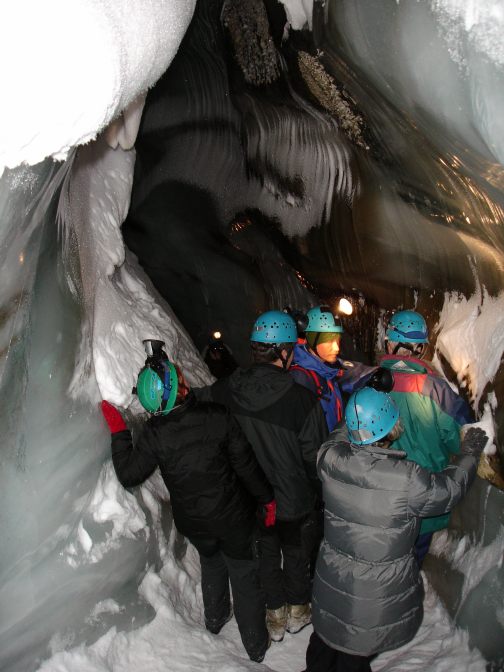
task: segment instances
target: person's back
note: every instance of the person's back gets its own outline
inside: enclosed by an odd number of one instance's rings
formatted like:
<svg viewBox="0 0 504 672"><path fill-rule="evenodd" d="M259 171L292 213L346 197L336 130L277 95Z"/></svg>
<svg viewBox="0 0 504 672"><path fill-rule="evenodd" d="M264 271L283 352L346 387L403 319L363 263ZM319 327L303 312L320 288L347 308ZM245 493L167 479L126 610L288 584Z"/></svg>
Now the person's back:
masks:
<svg viewBox="0 0 504 672"><path fill-rule="evenodd" d="M255 522L254 514L258 502L268 503L272 498L272 490L259 470L251 450L244 448L236 422L223 407L209 402L198 401L190 394L184 404L173 409L169 415L151 417L144 426L135 448L142 456L141 462L129 449L131 439L128 432L114 434L112 442L112 458L117 475L124 487L133 487L144 481L158 465L169 492L175 525L180 532L189 538L197 534L223 536L233 526L242 526L249 533Z"/></svg>
<svg viewBox="0 0 504 672"><path fill-rule="evenodd" d="M200 556L202 589L206 628L216 635L233 614L229 591L231 582L235 615L244 647L252 660L261 662L270 643L265 624L265 606L259 581L255 542L256 510L261 507L265 525L274 524L274 510L273 491L258 463L248 442L236 422L224 408L212 403L196 401L177 366L169 362L158 341L153 341L158 344L154 354L146 347L149 356L138 378L136 392L144 408L152 414L134 445L131 434L118 411L106 401L102 401L102 410L112 435L112 458L117 477L124 487L132 487L142 484L158 466L169 492L175 525L197 549Z"/></svg>
<svg viewBox="0 0 504 672"><path fill-rule="evenodd" d="M450 510L466 492L476 473L478 459L487 437L482 430L470 429L464 442L463 452L454 463L436 475L407 459L404 451L396 450L396 443L402 430L396 405L388 395L366 388L352 395L346 410L346 423L332 433L319 452L318 472L323 484L325 507L325 528L315 576L312 603L315 635L307 653L307 671L315 672L341 668L331 666L335 659L347 660L349 669L370 672L369 659L378 653L401 646L413 638L422 620L423 583L413 551L422 516L438 514Z"/></svg>
<svg viewBox="0 0 504 672"><path fill-rule="evenodd" d="M225 405L233 413L249 441L260 464L273 487L277 506L277 522L274 529L261 530L261 576L266 595L268 629L273 640L281 641L286 629L293 634L310 622L310 588L309 563L311 549L316 540L315 521L313 515L315 503L320 494L320 485L316 473L316 454L327 433L324 417L316 397L293 381L288 372L297 335L295 323L290 316L279 311L270 311L257 318L251 337L252 354L255 364L247 370L238 369L229 378L220 380L201 394Z"/></svg>
<svg viewBox="0 0 504 672"><path fill-rule="evenodd" d="M467 404L435 370L422 359L428 339L427 327L421 315L413 311L401 311L393 316L387 329L386 354L380 358L380 366L393 372L393 385L391 395L397 405L406 430L396 444L397 448L406 452L407 458L432 471L439 471L445 468L451 456L460 453L460 426L475 421L472 412ZM420 563L428 549L432 533L447 526L450 514L427 518L422 521L418 546L418 556Z"/></svg>
<svg viewBox="0 0 504 672"><path fill-rule="evenodd" d="M212 399L226 406L237 420L252 446L256 456L275 492L278 520L288 520L297 519L311 512L320 486L316 473L316 452L327 434L321 422L322 415L318 408L316 400L307 390L295 384L287 372L270 364L256 364L246 370L238 369L229 377L215 383L212 387Z"/></svg>
<svg viewBox="0 0 504 672"><path fill-rule="evenodd" d="M453 391L448 382L428 363L417 358L397 355L384 355L380 361L382 367L390 369L394 375L394 384L390 393L396 402L408 428L408 434L404 434L398 442L398 447L407 453L408 458L433 471L443 470L452 454L458 454L460 445L460 426L475 421L472 412L465 401Z"/></svg>

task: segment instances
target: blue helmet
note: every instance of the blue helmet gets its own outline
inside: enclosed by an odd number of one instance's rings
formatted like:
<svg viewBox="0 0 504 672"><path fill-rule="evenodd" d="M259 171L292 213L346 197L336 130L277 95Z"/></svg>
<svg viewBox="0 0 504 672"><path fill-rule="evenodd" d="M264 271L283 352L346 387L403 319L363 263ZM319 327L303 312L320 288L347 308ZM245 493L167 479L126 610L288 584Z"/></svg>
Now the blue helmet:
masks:
<svg viewBox="0 0 504 672"><path fill-rule="evenodd" d="M351 395L347 404L345 415L349 438L352 443L359 445L368 445L380 440L388 434L395 425L399 417L399 412L397 406L389 395L369 387L365 387Z"/></svg>
<svg viewBox="0 0 504 672"><path fill-rule="evenodd" d="M401 343L428 343L428 332L426 323L422 315L414 311L408 310L404 310L398 312L393 315L389 322L386 333L386 338L391 341Z"/></svg>
<svg viewBox="0 0 504 672"><path fill-rule="evenodd" d="M305 331L308 332L331 333L343 333L343 328L339 321L336 321L334 316L328 307L324 306L319 306L312 308L307 312L308 324Z"/></svg>
<svg viewBox="0 0 504 672"><path fill-rule="evenodd" d="M262 313L256 320L254 324L250 339L252 342L256 342L269 344L296 343L297 339L297 333L296 324L293 318L285 312L275 310Z"/></svg>

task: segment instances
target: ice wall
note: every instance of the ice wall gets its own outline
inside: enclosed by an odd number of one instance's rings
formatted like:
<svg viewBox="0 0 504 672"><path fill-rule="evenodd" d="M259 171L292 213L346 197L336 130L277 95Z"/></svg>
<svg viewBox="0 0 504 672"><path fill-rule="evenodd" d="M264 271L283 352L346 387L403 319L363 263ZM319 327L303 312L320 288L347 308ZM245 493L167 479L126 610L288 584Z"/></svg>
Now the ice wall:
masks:
<svg viewBox="0 0 504 672"><path fill-rule="evenodd" d="M5 166L14 167L23 162L34 164L49 156L64 160L72 147L88 142L122 114L126 122L117 138L126 149L133 145L139 120L137 112L145 93L166 69L173 58L191 18L196 0L147 0L141 4L124 0L76 0L70 4L60 0L49 0L43 4L32 0L22 0L14 3L3 3L0 13L0 59L3 90L9 93L0 110L0 172Z"/></svg>
<svg viewBox="0 0 504 672"><path fill-rule="evenodd" d="M194 9L194 2L152 2L127 8L126 3L73 3L71 9L64 3L19 3L1 8L2 85L12 94L16 104L1 106L1 166L34 163L38 165L5 169L0 180L0 425L2 429L0 484L2 539L0 554L0 669L31 671L46 657L81 640L93 641L113 623L127 629L153 617L155 609L136 592L148 563L159 563L160 548L147 527L149 510L118 485L109 461L109 440L95 402L103 396L126 406L131 402L132 362L142 360L141 339L152 335L168 339L172 354L186 363L193 382L210 380L185 333L133 260L127 260L119 229L128 207L135 152L122 150L134 143L145 89L154 83L173 57ZM72 146L92 139L118 114L123 113L106 132L111 150L102 139L75 157ZM65 163L40 162L47 154L57 158L69 155Z"/></svg>

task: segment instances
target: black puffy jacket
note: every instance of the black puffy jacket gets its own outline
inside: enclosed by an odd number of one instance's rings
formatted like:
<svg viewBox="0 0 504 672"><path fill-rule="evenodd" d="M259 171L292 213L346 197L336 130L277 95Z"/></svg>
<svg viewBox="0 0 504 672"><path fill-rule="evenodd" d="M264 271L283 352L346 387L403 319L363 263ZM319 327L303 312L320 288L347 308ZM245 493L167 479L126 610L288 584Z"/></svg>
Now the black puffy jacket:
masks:
<svg viewBox="0 0 504 672"><path fill-rule="evenodd" d="M145 481L158 466L169 492L176 527L184 536L201 535L224 537L234 526L254 526L254 513L258 504L265 504L273 499L273 492L248 443L239 426L226 409L216 404L197 401L192 393L186 402L165 416L152 417L147 421L134 447L130 431L125 430L112 435L112 458L117 477L124 487L133 487Z"/></svg>
<svg viewBox="0 0 504 672"><path fill-rule="evenodd" d="M316 466L317 451L327 436L327 428L324 415L316 396L293 380L286 371L271 364L257 364L246 370L238 369L227 378L219 380L210 387L195 391L202 398L209 398L226 406L236 418L250 443L259 462L274 490L277 506L277 518L281 520L292 520L300 518L313 510L317 495L321 495L321 485L317 475Z"/></svg>

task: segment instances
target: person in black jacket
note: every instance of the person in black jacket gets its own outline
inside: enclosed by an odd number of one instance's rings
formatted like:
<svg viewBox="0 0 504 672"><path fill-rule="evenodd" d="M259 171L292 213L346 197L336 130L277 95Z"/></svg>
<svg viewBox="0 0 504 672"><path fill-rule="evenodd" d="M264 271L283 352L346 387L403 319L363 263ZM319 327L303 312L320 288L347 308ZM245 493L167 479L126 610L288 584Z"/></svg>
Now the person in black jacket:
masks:
<svg viewBox="0 0 504 672"><path fill-rule="evenodd" d="M247 370L238 369L227 378L219 380L210 387L196 391L202 398L211 399L226 406L236 418L249 441L262 468L273 487L277 504L277 522L274 528L260 530L260 561L261 581L266 593L267 617L268 630L273 641L282 641L286 630L296 633L311 621L310 600L310 556L316 537L314 509L322 493L316 470L317 451L327 435L327 428L322 410L315 395L294 381L287 371L292 359L293 347L297 339L296 325L291 316L279 311L269 311L256 319L251 338L252 354L255 364Z"/></svg>
<svg viewBox="0 0 504 672"><path fill-rule="evenodd" d="M275 506L272 489L237 423L222 406L197 400L189 390L178 368L164 357L146 364L138 378L137 393L143 406L154 415L145 424L137 442L133 445L131 434L117 409L106 401L102 401L102 411L112 434L112 460L119 481L127 488L137 486L147 479L158 466L169 491L175 524L179 532L186 536L199 552L201 564L205 625L210 632L217 634L232 615L229 590L229 580L232 588L234 611L243 644L251 660L261 662L270 643L265 623L265 605L258 574L258 563L255 550L255 528L257 504L262 508L265 526L275 524Z"/></svg>

